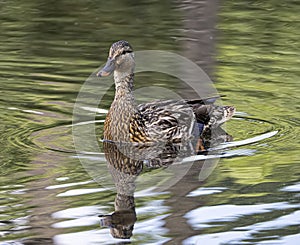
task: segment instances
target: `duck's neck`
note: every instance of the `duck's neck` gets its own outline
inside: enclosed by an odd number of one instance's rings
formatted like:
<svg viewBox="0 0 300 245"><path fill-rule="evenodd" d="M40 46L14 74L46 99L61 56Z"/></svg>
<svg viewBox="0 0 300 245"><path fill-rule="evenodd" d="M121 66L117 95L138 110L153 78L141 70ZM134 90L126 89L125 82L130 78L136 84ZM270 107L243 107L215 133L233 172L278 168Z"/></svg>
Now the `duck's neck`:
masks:
<svg viewBox="0 0 300 245"><path fill-rule="evenodd" d="M116 96L120 95L124 96L126 94L131 94L133 89L133 87L134 73L122 73L115 71L114 74L114 78L116 90Z"/></svg>
<svg viewBox="0 0 300 245"><path fill-rule="evenodd" d="M133 93L133 82L134 74L132 73L123 74L125 73L119 73L115 71L114 73L115 87L116 90L114 100L111 106L111 107L119 109L117 111L126 117L130 117L132 113L136 111L136 105ZM120 114L116 115L114 116L120 117Z"/></svg>
<svg viewBox="0 0 300 245"><path fill-rule="evenodd" d="M130 118L137 112L135 100L132 92L133 86L133 74L122 75L122 76L115 71L114 73L115 85L116 89L114 101L112 103L104 125L104 138L107 139L112 140L116 142L130 142L129 134Z"/></svg>

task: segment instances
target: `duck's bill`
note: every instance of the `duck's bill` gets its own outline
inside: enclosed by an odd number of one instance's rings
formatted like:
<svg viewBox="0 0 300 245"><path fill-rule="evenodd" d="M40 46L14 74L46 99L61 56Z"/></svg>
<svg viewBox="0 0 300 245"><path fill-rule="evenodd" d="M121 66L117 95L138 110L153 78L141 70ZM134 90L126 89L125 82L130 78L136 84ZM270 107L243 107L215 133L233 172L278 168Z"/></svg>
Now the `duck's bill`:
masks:
<svg viewBox="0 0 300 245"><path fill-rule="evenodd" d="M97 74L98 77L103 77L108 76L114 71L115 67L114 60L109 58L107 61L107 63L105 65Z"/></svg>

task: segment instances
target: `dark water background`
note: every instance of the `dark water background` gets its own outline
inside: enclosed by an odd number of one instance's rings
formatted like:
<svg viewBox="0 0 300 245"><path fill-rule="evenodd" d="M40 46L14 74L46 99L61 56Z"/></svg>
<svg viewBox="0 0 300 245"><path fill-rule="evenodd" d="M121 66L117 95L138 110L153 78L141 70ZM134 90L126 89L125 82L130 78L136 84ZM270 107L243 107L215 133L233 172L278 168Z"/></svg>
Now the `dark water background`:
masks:
<svg viewBox="0 0 300 245"><path fill-rule="evenodd" d="M295 1L223 1L216 12L214 5L206 13L208 19L213 18L203 28L211 31L217 13L217 36L209 43L203 42L204 51L200 53L203 34L192 23L205 6L205 2L189 1L185 3L168 1L12 1L0 1L0 121L0 244L115 244L122 241L112 239L107 228L100 228L98 214L114 212L115 191L94 180L81 164L74 150L72 138L72 120L73 106L82 84L106 59L108 47L116 40L123 39L129 40L135 50L156 49L172 51L185 55L201 65L197 57L202 54L206 71L212 75L219 93L225 95L221 102L237 106L237 116L226 124L226 129L237 142L270 133L274 136L227 150L247 153L222 159L205 181L199 181L200 166L192 166L186 176L174 186L162 192L156 192L141 185L135 196L137 219L131 243L137 244L296 244L300 239L300 226L299 103L299 62L299 4ZM174 79L161 74L144 73L136 77L137 88L153 83L166 88L174 87ZM103 109L108 109L114 93L111 88L102 102ZM100 111L98 118L100 135L105 114ZM102 161L105 167L105 160L98 156L94 161ZM141 182L149 178L149 174L141 177ZM210 58L214 52L216 61Z"/></svg>

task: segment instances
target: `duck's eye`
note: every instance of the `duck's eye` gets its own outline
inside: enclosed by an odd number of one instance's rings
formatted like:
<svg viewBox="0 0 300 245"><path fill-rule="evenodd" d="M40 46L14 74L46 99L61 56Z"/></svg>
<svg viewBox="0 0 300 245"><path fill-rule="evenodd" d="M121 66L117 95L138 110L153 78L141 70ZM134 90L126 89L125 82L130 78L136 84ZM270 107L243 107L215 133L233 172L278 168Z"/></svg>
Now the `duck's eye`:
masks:
<svg viewBox="0 0 300 245"><path fill-rule="evenodd" d="M133 51L127 50L122 50L124 51L120 54L123 55L127 53L131 53Z"/></svg>

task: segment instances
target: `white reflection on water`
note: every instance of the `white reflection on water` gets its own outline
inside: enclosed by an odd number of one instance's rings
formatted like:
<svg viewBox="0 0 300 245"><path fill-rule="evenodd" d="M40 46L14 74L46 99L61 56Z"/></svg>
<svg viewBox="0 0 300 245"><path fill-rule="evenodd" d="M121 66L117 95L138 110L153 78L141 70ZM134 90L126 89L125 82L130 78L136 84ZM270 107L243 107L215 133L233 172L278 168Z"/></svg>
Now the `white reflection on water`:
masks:
<svg viewBox="0 0 300 245"><path fill-rule="evenodd" d="M263 244L273 244L271 245L278 244L284 245L287 244L292 244L290 245L294 244L296 244L294 245L299 244L300 238L300 234L295 234L297 235L290 235L281 237L279 240L274 240L264 241L257 243L258 245Z"/></svg>
<svg viewBox="0 0 300 245"><path fill-rule="evenodd" d="M188 219L188 223L195 229L203 227L201 225L212 222L216 222L225 221L230 222L236 220L240 217L247 215L252 215L262 213L270 212L274 210L280 210L293 208L300 207L300 205L295 205L284 202L277 203L262 204L252 205L223 205L203 207L188 212L184 217Z"/></svg>
<svg viewBox="0 0 300 245"><path fill-rule="evenodd" d="M196 228L200 228L209 227L206 223L223 221L230 222L237 220L241 216L270 212L274 210L281 210L300 207L299 203L296 205L280 202L281 203L276 203L253 205L243 205L238 206L234 205L223 205L211 207L205 207L194 210L185 215L191 225ZM217 233L194 236L185 240L183 244L211 244L209 245L218 244L254 244L243 240L253 238L253 235L266 230L275 230L284 228L295 225L300 225L300 211L296 211L292 213L273 220L259 223L248 226L235 228L234 231L222 232ZM265 241L255 244L299 244L295 242L300 238L300 234L280 237L278 236L264 237L272 240ZM214 225L210 225L211 228Z"/></svg>
<svg viewBox="0 0 300 245"><path fill-rule="evenodd" d="M151 235L152 241L154 242L150 243L156 245L163 244L171 239L164 237L168 231L163 227L165 223L164 220L167 215L159 215L155 217L144 221L138 222L135 225L136 229L134 231L134 235L132 239L116 239L111 236L108 228L99 229L86 231L63 234L57 235L53 238L54 244L65 245L77 245L100 244L118 244L118 242L122 242L131 241L129 242L141 241L145 235ZM139 236L142 239L138 239Z"/></svg>
<svg viewBox="0 0 300 245"><path fill-rule="evenodd" d="M285 215L273 220L264 222L258 223L248 226L242 227L238 227L234 229L236 230L253 230L257 231L266 230L278 229L290 226L296 225L300 225L300 211L296 211L290 214L286 215Z"/></svg>
<svg viewBox="0 0 300 245"><path fill-rule="evenodd" d="M65 245L77 245L98 244L104 244L102 245L109 244L114 244L118 241L120 242L129 241L129 238L128 240L122 239L115 239L111 236L108 228L106 229L99 230L99 229L80 232L79 232L57 235L53 237L54 244Z"/></svg>
<svg viewBox="0 0 300 245"><path fill-rule="evenodd" d="M85 206L81 207L71 208L55 212L51 216L56 219L63 219L80 218L88 216L96 216L100 213L106 212L107 211L102 208L101 208L98 206Z"/></svg>
<svg viewBox="0 0 300 245"><path fill-rule="evenodd" d="M228 188L222 187L201 187L191 192L186 196L189 197L193 197L205 195L209 195L222 192Z"/></svg>
<svg viewBox="0 0 300 245"><path fill-rule="evenodd" d="M184 245L199 244L217 245L222 244L230 244L233 242L236 244L252 244L250 243L240 242L245 239L249 239L250 237L248 233L243 231L230 231L228 232L224 232L209 234L204 235L194 236L184 241L183 242Z"/></svg>
<svg viewBox="0 0 300 245"><path fill-rule="evenodd" d="M281 191L294 192L300 192L300 181L299 183L289 186L287 186L281 189Z"/></svg>
<svg viewBox="0 0 300 245"><path fill-rule="evenodd" d="M62 197L63 196L76 196L86 194L96 193L100 192L107 191L107 188L88 188L86 189L79 189L69 190L65 192L61 193L56 196L58 196Z"/></svg>
<svg viewBox="0 0 300 245"><path fill-rule="evenodd" d="M52 227L57 228L62 228L79 227L95 225L99 223L99 218L96 216L91 216L89 217L84 217L72 220L69 220L56 223L52 225Z"/></svg>
<svg viewBox="0 0 300 245"><path fill-rule="evenodd" d="M253 137L252 137L248 139L238 141L228 142L225 143L218 146L211 150L217 150L224 149L226 148L239 146L251 144L264 140L270 138L274 136L279 132L277 131L273 131L271 132L266 133Z"/></svg>
<svg viewBox="0 0 300 245"><path fill-rule="evenodd" d="M144 206L140 207L136 210L137 215L149 215L158 214L162 214L168 211L169 211L169 207L163 205L164 201L165 200L155 200L153 201L147 202Z"/></svg>
<svg viewBox="0 0 300 245"><path fill-rule="evenodd" d="M99 213L104 213L106 212L105 207L99 208L101 207L95 206L83 206L85 207L80 207L67 209L56 212L52 214L52 218L57 219L69 219L69 220L58 222L52 225L52 227L57 228L65 228L76 227L89 226L94 225L99 223L99 218L97 217Z"/></svg>
<svg viewBox="0 0 300 245"><path fill-rule="evenodd" d="M90 181L77 182L71 183L67 183L58 185L54 185L46 187L45 189L52 189L63 188L75 186L89 184L89 183L93 183L93 181L89 180Z"/></svg>
<svg viewBox="0 0 300 245"><path fill-rule="evenodd" d="M239 244L237 245L246 244L254 244L253 242L242 241L244 240L251 239L252 237L252 231L231 231L227 232L223 232L211 234L195 236L185 240L183 243L185 245L196 244L194 245L207 244L211 245L228 244ZM297 235L291 235L279 237L280 236L266 237L267 238L271 240L265 240L267 241L256 242L255 244L260 245L270 244L274 245L281 244L279 245L292 244L299 244L300 238L300 234L295 234Z"/></svg>

